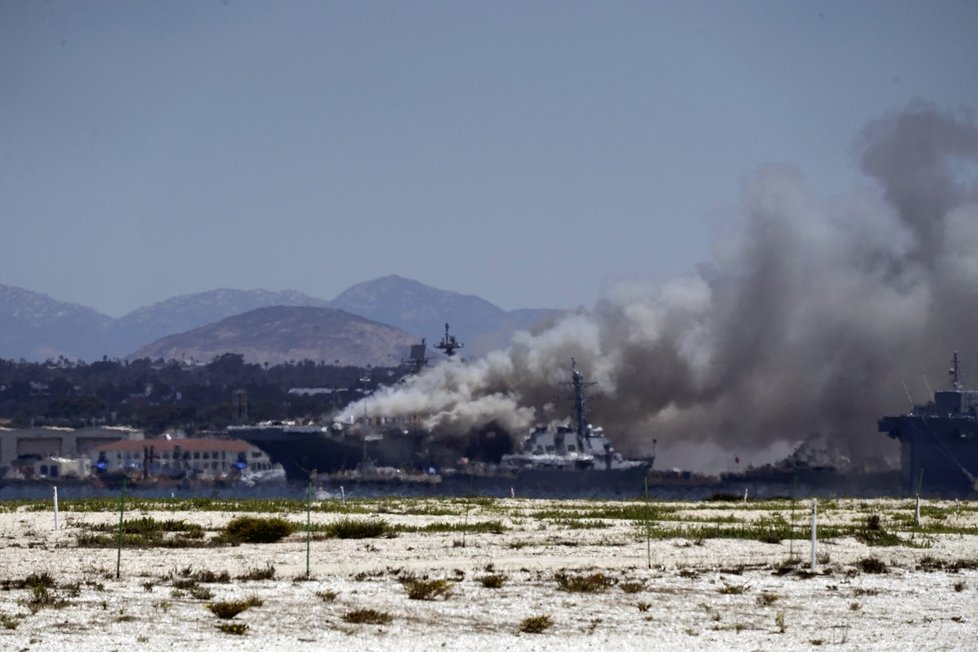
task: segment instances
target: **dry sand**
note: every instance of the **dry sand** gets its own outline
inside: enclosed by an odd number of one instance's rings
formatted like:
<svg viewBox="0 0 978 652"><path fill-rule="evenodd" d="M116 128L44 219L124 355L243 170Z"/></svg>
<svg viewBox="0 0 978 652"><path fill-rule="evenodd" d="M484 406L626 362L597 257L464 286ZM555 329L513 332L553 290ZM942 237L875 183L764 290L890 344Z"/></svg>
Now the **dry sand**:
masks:
<svg viewBox="0 0 978 652"><path fill-rule="evenodd" d="M61 529L53 530L53 513L25 510L0 514L0 581L22 579L33 572L48 572L57 580L64 607L28 610L29 589L0 590L0 650L326 649L417 650L525 649L530 650L603 649L804 649L841 646L846 649L978 649L978 570L919 570L924 557L950 562L978 559L978 536L969 533L916 536L914 546L869 547L850 537L819 541L819 574L775 574L774 569L794 555L808 562L810 542L801 538L774 544L740 540L676 538L646 542L640 523L610 519L585 521L605 527L579 528L581 522L532 515L555 505L564 510L591 509L614 503L507 500L473 506L464 517L458 499L373 503L371 513L350 516L410 525L501 520L509 529L503 534L479 533L455 533L401 533L393 538L351 540L319 539L311 542L311 581L296 581L306 570L306 536L300 532L279 543L230 547L123 549L120 579L115 579L116 549L76 548L77 537L93 524L118 522L118 514L61 511ZM276 579L207 584L216 601L256 596L264 602L227 621L219 621L202 601L173 588L173 578L186 568L236 575L273 565ZM822 515L827 524L859 520L871 512L882 514L885 524L909 511L907 501L838 501ZM771 518L772 507L748 511L741 505L690 503L677 522ZM398 577L407 574L452 580L453 593L447 600L410 600ZM604 572L618 583L600 593L569 593L558 589L555 572L577 573ZM186 519L216 532L237 514L230 511L129 512L126 518ZM941 522L958 527L978 528L978 506L934 503L946 513ZM393 618L388 625L357 625L344 622L343 615L364 607L388 613ZM540 635L519 632L524 617L549 615L555 624ZM858 562L872 555L886 563L888 574L859 572ZM490 569L507 577L501 589L485 588L479 580ZM249 630L242 636L218 631L218 622L245 622ZM314 523L326 523L345 517L337 513L313 513ZM404 514L423 510L455 512L439 516ZM642 583L639 592L625 592L630 583ZM77 596L63 587L80 582ZM305 514L282 514L303 523ZM336 592L331 602L316 593ZM798 512L799 525L809 517Z"/></svg>

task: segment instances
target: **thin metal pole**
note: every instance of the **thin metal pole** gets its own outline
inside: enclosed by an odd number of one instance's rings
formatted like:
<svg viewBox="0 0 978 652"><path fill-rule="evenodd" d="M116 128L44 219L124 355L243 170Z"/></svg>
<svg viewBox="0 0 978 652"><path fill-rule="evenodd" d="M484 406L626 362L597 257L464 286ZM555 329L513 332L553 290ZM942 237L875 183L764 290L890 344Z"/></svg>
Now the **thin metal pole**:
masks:
<svg viewBox="0 0 978 652"><path fill-rule="evenodd" d="M58 490L57 486L53 486L53 499L54 521L54 529L57 531L59 527L58 518L59 513L58 494Z"/></svg>
<svg viewBox="0 0 978 652"><path fill-rule="evenodd" d="M647 474L644 480L645 508L645 519L647 546L647 568L651 570L651 527L649 515L649 500L648 479Z"/></svg>
<svg viewBox="0 0 978 652"><path fill-rule="evenodd" d="M125 504L126 478L123 476L120 495L120 514L118 532L117 564L116 573L116 579L120 579L121 559L121 553L123 537L123 523Z"/></svg>
<svg viewBox="0 0 978 652"><path fill-rule="evenodd" d="M811 538L811 559L810 563L811 571L815 572L817 568L817 499L813 497L812 502Z"/></svg>
<svg viewBox="0 0 978 652"><path fill-rule="evenodd" d="M311 538L311 505L312 485L312 481L310 478L307 488L307 526L306 549L306 574L307 580L310 576L310 560Z"/></svg>

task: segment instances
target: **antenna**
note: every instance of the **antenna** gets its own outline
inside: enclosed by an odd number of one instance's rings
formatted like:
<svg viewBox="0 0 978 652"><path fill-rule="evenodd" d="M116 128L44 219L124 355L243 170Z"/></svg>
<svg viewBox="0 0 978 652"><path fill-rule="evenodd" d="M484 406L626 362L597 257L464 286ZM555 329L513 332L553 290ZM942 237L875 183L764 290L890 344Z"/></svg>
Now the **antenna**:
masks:
<svg viewBox="0 0 978 652"><path fill-rule="evenodd" d="M449 329L449 323L445 322L445 334L443 338L435 347L443 351L449 358L453 357L457 350L464 346L462 343L457 341L456 337L450 334Z"/></svg>
<svg viewBox="0 0 978 652"><path fill-rule="evenodd" d="M961 390L960 379L960 370L959 365L958 352L955 350L952 360L952 366L948 372L952 380L952 388L955 390Z"/></svg>
<svg viewBox="0 0 978 652"><path fill-rule="evenodd" d="M913 409L914 405L912 397L906 384L907 383L901 383L904 389L911 406L911 412Z"/></svg>

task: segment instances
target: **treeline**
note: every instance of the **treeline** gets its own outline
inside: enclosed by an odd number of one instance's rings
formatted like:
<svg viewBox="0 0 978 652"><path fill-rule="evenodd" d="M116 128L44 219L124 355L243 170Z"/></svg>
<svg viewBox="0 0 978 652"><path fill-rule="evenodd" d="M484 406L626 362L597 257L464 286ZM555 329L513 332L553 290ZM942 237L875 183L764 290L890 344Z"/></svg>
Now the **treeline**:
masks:
<svg viewBox="0 0 978 652"><path fill-rule="evenodd" d="M237 389L246 391L249 421L319 419L332 413L383 384L395 383L404 373L403 369L343 367L308 361L271 366L246 363L241 355L229 353L214 358L209 364L190 366L171 361L142 359L131 361L105 359L94 363L74 362L62 357L40 363L0 360L0 417L15 427L46 425L77 427L101 424L135 426L155 435L171 429L182 429L189 434L224 428L232 423L232 395ZM289 393L293 388L313 388L329 391L316 393Z"/></svg>

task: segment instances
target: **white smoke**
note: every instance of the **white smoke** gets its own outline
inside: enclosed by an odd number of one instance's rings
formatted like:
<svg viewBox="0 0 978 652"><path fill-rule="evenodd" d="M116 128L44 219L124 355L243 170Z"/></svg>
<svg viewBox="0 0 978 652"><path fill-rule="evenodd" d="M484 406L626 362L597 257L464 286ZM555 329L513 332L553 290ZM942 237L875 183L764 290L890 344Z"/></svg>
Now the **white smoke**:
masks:
<svg viewBox="0 0 978 652"><path fill-rule="evenodd" d="M761 450L778 441L794 441L816 433L855 456L872 457L887 441L875 428L878 416L908 407L903 385L944 364L956 348L978 370L978 343L973 333L978 323L978 182L967 174L978 169L978 129L972 112L949 113L918 101L902 112L870 123L857 140L862 168L878 185L824 202L813 195L799 172L789 165L766 166L744 183L742 218L718 239L714 261L694 274L654 288L632 284L612 289L592 310L568 315L538 333L519 333L507 349L468 363L445 362L349 408L345 414L422 415L434 432L450 437L492 423L518 434L534 422L567 417L570 406L559 399L572 356L603 398L592 403L592 421L603 425L623 450L647 453L654 437L668 447L684 442L705 443L730 451Z"/></svg>

